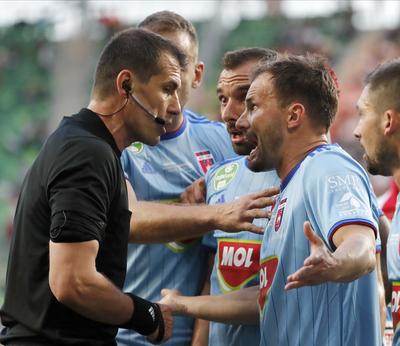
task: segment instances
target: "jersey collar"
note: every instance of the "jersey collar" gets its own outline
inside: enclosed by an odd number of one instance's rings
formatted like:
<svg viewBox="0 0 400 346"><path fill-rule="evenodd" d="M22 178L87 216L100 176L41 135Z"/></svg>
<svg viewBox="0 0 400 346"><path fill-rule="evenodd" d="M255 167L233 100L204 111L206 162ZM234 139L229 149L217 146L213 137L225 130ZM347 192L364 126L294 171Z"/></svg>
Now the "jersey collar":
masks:
<svg viewBox="0 0 400 346"><path fill-rule="evenodd" d="M332 145L330 144L323 144L316 147L311 151L293 168L292 169L282 181L280 187L280 191L283 191L297 171L306 158L310 156L314 156L316 152L316 151L320 151L321 149Z"/></svg>
<svg viewBox="0 0 400 346"><path fill-rule="evenodd" d="M103 122L98 115L89 109L83 108L76 114L71 117L81 123L82 123L86 130L106 141L110 145L114 151L120 158L121 152L118 148L115 142L114 138L106 126Z"/></svg>
<svg viewBox="0 0 400 346"><path fill-rule="evenodd" d="M187 125L187 120L185 115L183 111L183 120L179 128L176 130L172 132L168 132L160 136L160 140L166 140L178 137L179 135L183 133Z"/></svg>

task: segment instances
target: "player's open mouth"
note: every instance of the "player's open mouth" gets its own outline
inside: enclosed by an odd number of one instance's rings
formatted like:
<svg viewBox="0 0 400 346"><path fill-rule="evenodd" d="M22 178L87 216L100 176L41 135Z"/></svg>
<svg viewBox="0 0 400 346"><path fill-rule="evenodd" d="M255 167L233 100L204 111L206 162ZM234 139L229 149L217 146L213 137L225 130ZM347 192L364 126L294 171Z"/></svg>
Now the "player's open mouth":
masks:
<svg viewBox="0 0 400 346"><path fill-rule="evenodd" d="M258 141L256 136L252 135L248 135L247 139L249 143L251 143L254 147L251 151L248 157L249 161L254 160L256 157L258 153Z"/></svg>
<svg viewBox="0 0 400 346"><path fill-rule="evenodd" d="M244 134L243 133L243 132L235 130L229 129L228 130L228 131L230 135L231 141L235 144L240 144L246 141Z"/></svg>

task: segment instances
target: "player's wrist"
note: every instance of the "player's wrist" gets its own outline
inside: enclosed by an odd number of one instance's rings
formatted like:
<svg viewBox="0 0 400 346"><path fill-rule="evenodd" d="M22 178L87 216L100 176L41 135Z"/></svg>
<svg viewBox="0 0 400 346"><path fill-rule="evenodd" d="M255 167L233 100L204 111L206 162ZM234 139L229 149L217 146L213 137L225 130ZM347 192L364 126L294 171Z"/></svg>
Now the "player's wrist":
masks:
<svg viewBox="0 0 400 346"><path fill-rule="evenodd" d="M229 212L227 209L230 204L226 203L227 204L218 204L210 206L211 208L212 206L211 225L211 229L216 229L225 230L226 226L225 221L226 221L229 214Z"/></svg>
<svg viewBox="0 0 400 346"><path fill-rule="evenodd" d="M336 282L344 282L343 275L345 273L343 260L342 260L339 255L338 257L334 252L331 257L331 261L332 263L329 269L329 277L330 275L329 281Z"/></svg>

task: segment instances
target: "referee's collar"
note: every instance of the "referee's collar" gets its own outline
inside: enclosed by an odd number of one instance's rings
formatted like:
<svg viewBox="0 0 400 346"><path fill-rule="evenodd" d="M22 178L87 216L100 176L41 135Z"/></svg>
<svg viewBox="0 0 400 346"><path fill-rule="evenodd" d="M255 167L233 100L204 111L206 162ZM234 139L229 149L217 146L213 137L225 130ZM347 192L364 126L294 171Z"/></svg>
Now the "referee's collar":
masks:
<svg viewBox="0 0 400 346"><path fill-rule="evenodd" d="M120 158L121 152L117 146L113 136L98 115L89 109L83 107L78 113L72 116L72 118L82 123L86 130L99 137L106 141L110 145L114 151Z"/></svg>

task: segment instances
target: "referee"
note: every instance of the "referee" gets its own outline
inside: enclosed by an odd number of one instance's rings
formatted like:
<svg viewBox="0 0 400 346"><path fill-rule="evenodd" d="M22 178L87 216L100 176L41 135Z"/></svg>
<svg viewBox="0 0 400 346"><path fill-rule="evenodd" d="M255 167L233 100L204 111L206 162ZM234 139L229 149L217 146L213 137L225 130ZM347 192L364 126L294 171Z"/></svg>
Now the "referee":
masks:
<svg viewBox="0 0 400 346"><path fill-rule="evenodd" d="M169 338L172 330L172 317L168 308L120 291L125 280L127 248L130 217L125 181L120 162L121 151L136 140L154 146L165 132L164 123L170 121L169 115L180 111L177 89L181 86L180 72L187 62L183 53L168 41L155 34L139 29L129 29L114 36L105 47L99 59L89 106L70 117L65 117L58 128L47 140L24 180L14 220L14 230L7 272L5 300L0 312L2 322L6 327L0 337L0 342L7 345L116 345L115 336L118 328L132 329L146 336L153 342L161 342Z"/></svg>

